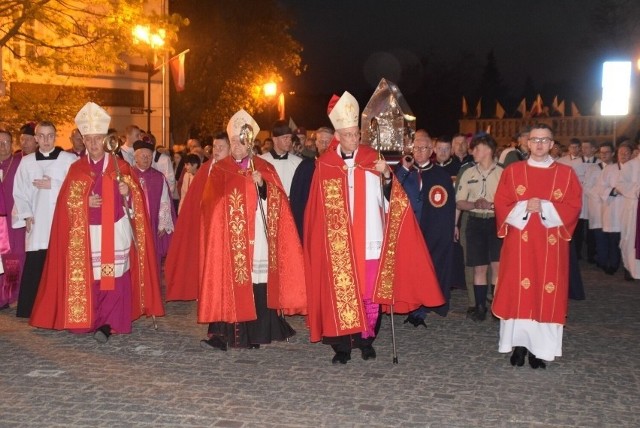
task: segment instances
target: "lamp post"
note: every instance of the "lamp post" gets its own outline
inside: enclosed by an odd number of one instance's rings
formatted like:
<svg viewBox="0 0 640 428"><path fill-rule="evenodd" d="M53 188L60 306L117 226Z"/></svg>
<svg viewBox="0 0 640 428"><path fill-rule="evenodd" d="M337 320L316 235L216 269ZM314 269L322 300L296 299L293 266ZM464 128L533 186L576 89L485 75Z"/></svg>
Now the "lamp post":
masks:
<svg viewBox="0 0 640 428"><path fill-rule="evenodd" d="M159 29L153 33L149 26L136 25L132 31L135 43L143 43L149 46L150 50L147 59L146 69L147 71L147 106L146 110L147 116L147 132L151 132L151 114L153 110L151 108L151 79L157 70L155 66L156 49L164 46L164 41L166 34L165 29Z"/></svg>

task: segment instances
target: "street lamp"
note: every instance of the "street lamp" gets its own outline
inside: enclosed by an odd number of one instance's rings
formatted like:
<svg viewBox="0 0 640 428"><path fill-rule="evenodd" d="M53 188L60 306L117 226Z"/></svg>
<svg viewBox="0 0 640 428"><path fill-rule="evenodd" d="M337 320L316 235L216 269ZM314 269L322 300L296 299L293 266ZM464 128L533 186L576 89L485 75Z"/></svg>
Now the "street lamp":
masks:
<svg viewBox="0 0 640 428"><path fill-rule="evenodd" d="M166 31L163 29L158 29L157 32L152 32L149 26L137 25L131 30L135 43L143 43L149 46L150 50L147 59L146 69L147 73L147 107L146 111L147 115L147 132L151 132L151 77L156 73L155 62L156 49L164 46L164 40L166 36Z"/></svg>
<svg viewBox="0 0 640 428"><path fill-rule="evenodd" d="M271 81L263 85L263 90L265 97L269 99L269 100L273 99L276 95L278 90L277 83ZM272 111L273 105L270 104L268 107L268 113L269 127L273 126L272 125Z"/></svg>
<svg viewBox="0 0 640 428"><path fill-rule="evenodd" d="M274 82L268 82L263 85L263 89L265 96L270 98L271 97L275 96L277 92L277 84Z"/></svg>

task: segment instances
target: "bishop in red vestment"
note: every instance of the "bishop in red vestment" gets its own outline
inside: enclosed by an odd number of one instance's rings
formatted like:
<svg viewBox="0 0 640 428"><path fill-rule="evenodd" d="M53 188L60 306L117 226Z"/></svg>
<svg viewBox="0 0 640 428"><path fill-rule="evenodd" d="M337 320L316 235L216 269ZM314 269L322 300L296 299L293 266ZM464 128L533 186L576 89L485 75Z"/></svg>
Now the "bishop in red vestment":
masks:
<svg viewBox="0 0 640 428"><path fill-rule="evenodd" d="M305 214L304 242L310 336L312 342L321 341L332 345L335 352L332 362L344 364L349 361L352 348L359 347L365 360L375 358L376 354L372 344L380 325L379 311L388 311L392 304L397 313L406 313L420 306L435 307L445 304L435 273L430 256L411 208L409 200L401 185L393 177L387 164L369 147L360 145L360 136L358 124L359 111L357 100L346 91L341 98L334 97L329 106L329 116L336 130L336 139L330 148L317 161ZM381 194L380 175L384 177L384 199Z"/></svg>
<svg viewBox="0 0 640 428"><path fill-rule="evenodd" d="M198 293L198 322L209 323L208 339L201 341L202 347L226 350L228 346L254 348L275 340L283 340L295 333L286 321L284 315L306 314L306 294L302 250L285 191L274 167L262 159L248 157L253 142L240 139L240 129L247 124L255 134L259 129L256 122L242 109L232 117L227 128L231 144L231 155L214 164L203 191L201 205L200 285Z"/></svg>
<svg viewBox="0 0 640 428"><path fill-rule="evenodd" d="M101 343L106 342L112 333L130 333L132 321L143 315L152 316L164 316L160 292L152 233L146 212L144 196L139 183L134 179L126 162L105 155L102 140L106 135L110 119L106 112L94 103L89 103L77 114L76 123L83 136L89 154L73 164L61 188L54 216L48 255L30 322L35 327L54 329L67 329L77 332L94 332L94 338ZM125 196L133 217L130 224L125 214L121 195ZM122 177L121 183L116 178L116 160Z"/></svg>
<svg viewBox="0 0 640 428"><path fill-rule="evenodd" d="M499 352L512 352L511 365L523 366L525 356L529 353L529 362L532 368L546 367L543 360L550 361L561 354L562 334L567 312L569 269L569 243L581 209L582 188L575 173L571 167L554 162L548 153L553 143L553 133L547 125L541 124L533 127L529 137L530 158L526 161L517 162L504 169L495 197L495 206L498 235L504 238L500 261L500 268L492 312L501 319Z"/></svg>

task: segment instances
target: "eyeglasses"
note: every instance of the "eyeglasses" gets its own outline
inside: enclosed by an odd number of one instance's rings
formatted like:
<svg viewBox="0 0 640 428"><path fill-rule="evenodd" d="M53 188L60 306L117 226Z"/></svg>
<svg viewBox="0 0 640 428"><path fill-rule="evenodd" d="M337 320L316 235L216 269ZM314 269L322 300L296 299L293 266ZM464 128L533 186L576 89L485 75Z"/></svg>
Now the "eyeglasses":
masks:
<svg viewBox="0 0 640 428"><path fill-rule="evenodd" d="M533 144L549 144L553 142L553 139L552 139L548 137L531 137L533 138L529 138L528 141Z"/></svg>
<svg viewBox="0 0 640 428"><path fill-rule="evenodd" d="M425 146L423 147L414 147L413 150L415 152L421 152L429 150L433 150L433 147L431 146Z"/></svg>

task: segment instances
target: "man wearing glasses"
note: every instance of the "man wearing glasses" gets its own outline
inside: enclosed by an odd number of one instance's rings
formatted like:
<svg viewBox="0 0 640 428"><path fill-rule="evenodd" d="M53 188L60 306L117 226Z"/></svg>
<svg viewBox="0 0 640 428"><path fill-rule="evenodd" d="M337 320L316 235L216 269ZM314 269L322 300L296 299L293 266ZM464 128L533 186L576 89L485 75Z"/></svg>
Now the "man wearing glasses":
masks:
<svg viewBox="0 0 640 428"><path fill-rule="evenodd" d="M328 113L335 130L336 146L330 147L317 161L304 220L304 245L308 306L308 321L311 342L321 341L332 346L335 353L331 363L346 364L351 358L352 348L360 348L364 360L374 359L377 355L372 345L380 326L380 310L388 310L391 303L397 313L406 313L422 305L429 307L442 306L444 302L427 248L421 236L414 216L409 213L410 203L401 185L394 179L387 163L371 147L360 145L359 108L357 100L346 91L341 97L334 96L329 103Z"/></svg>
<svg viewBox="0 0 640 428"><path fill-rule="evenodd" d="M395 169L396 176L406 192L432 258L439 284L446 303L441 307L429 309L423 306L410 314L403 323L410 323L415 327L422 325L426 327L425 319L430 310L442 316L446 316L449 308L450 291L454 266L455 209L455 193L449 174L442 168L437 167L430 159L434 149L433 142L426 130L417 130L413 142L412 155L404 156Z"/></svg>
<svg viewBox="0 0 640 428"><path fill-rule="evenodd" d="M24 156L17 169L13 190L15 214L12 219L13 228L26 228L26 256L18 300L17 316L26 318L30 317L43 269L48 247L54 211L59 192L71 164L78 159L76 155L66 152L61 148L55 146L56 138L56 129L53 123L44 120L35 126L35 136L38 146L36 152Z"/></svg>
<svg viewBox="0 0 640 428"><path fill-rule="evenodd" d="M501 255L499 276L492 311L500 320L499 352L504 353L512 352L510 363L515 366L522 366L528 353L530 366L534 369L547 367L545 361L551 361L562 355L563 326L566 320L569 279L569 243L580 213L582 198L582 189L577 176L571 167L553 161L549 152L554 143L552 130L545 123L532 126L528 143L531 157L525 162L517 162L507 167L502 175L495 197L495 206L498 235L504 239Z"/></svg>

